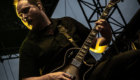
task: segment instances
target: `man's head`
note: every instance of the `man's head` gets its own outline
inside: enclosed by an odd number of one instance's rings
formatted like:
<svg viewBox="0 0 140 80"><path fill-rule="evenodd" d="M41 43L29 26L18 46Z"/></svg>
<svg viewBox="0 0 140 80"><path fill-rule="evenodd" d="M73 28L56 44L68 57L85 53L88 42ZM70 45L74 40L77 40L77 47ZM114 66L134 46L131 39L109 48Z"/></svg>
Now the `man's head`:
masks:
<svg viewBox="0 0 140 80"><path fill-rule="evenodd" d="M42 0L27 0L29 3L37 6L37 2L40 2L42 7L43 5L41 1ZM20 0L14 0L14 2L15 8L16 8L19 1L22 1ZM45 13L45 10L43 6L42 8Z"/></svg>
<svg viewBox="0 0 140 80"><path fill-rule="evenodd" d="M21 20L27 27L28 28L30 29L35 28L37 29L37 26L41 26L44 22L45 24L46 17L48 16L45 15L45 11L40 0L14 0L14 3L16 10L17 15Z"/></svg>

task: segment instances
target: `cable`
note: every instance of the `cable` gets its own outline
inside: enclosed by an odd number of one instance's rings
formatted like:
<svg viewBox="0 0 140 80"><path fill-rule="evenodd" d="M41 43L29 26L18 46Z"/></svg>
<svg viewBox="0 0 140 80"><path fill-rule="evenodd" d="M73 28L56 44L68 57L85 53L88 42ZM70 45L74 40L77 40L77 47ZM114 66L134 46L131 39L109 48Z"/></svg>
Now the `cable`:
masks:
<svg viewBox="0 0 140 80"><path fill-rule="evenodd" d="M72 11L72 12L74 15L74 16L76 19L77 21L77 19L69 3L69 1L67 1L69 6Z"/></svg>
<svg viewBox="0 0 140 80"><path fill-rule="evenodd" d="M9 80L8 77L4 64L2 62L4 70L5 71L7 80Z"/></svg>
<svg viewBox="0 0 140 80"><path fill-rule="evenodd" d="M10 69L11 72L14 80L15 80L12 70L8 59L8 62Z"/></svg>

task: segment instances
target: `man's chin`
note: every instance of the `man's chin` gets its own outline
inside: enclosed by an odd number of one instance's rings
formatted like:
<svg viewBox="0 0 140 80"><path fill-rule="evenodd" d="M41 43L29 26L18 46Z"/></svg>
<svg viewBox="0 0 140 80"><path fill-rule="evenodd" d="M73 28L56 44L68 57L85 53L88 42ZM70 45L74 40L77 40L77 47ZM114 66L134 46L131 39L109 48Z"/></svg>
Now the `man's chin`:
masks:
<svg viewBox="0 0 140 80"><path fill-rule="evenodd" d="M31 30L32 30L33 26L34 25L28 25L27 28Z"/></svg>

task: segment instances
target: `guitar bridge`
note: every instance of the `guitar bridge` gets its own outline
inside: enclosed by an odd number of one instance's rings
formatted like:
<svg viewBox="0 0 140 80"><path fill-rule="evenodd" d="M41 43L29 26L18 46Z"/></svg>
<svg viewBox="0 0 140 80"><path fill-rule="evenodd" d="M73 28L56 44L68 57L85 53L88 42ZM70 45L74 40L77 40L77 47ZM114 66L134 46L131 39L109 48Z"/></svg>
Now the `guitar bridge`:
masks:
<svg viewBox="0 0 140 80"><path fill-rule="evenodd" d="M75 59L73 59L71 63L73 65L79 68L80 68L81 64L81 62L80 62Z"/></svg>

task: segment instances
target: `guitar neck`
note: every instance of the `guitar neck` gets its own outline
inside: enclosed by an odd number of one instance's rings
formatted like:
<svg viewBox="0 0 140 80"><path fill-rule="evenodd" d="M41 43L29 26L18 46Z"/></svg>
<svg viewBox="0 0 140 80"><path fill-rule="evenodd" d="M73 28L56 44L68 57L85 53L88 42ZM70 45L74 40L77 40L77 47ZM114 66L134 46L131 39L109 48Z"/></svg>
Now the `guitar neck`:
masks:
<svg viewBox="0 0 140 80"><path fill-rule="evenodd" d="M96 36L98 33L98 31L96 29L97 25L95 25L88 36L84 43L77 54L75 58L77 61L82 62L90 47L93 41L96 37ZM110 11L115 4L110 2L109 2L107 6L106 6L99 19L106 19Z"/></svg>

